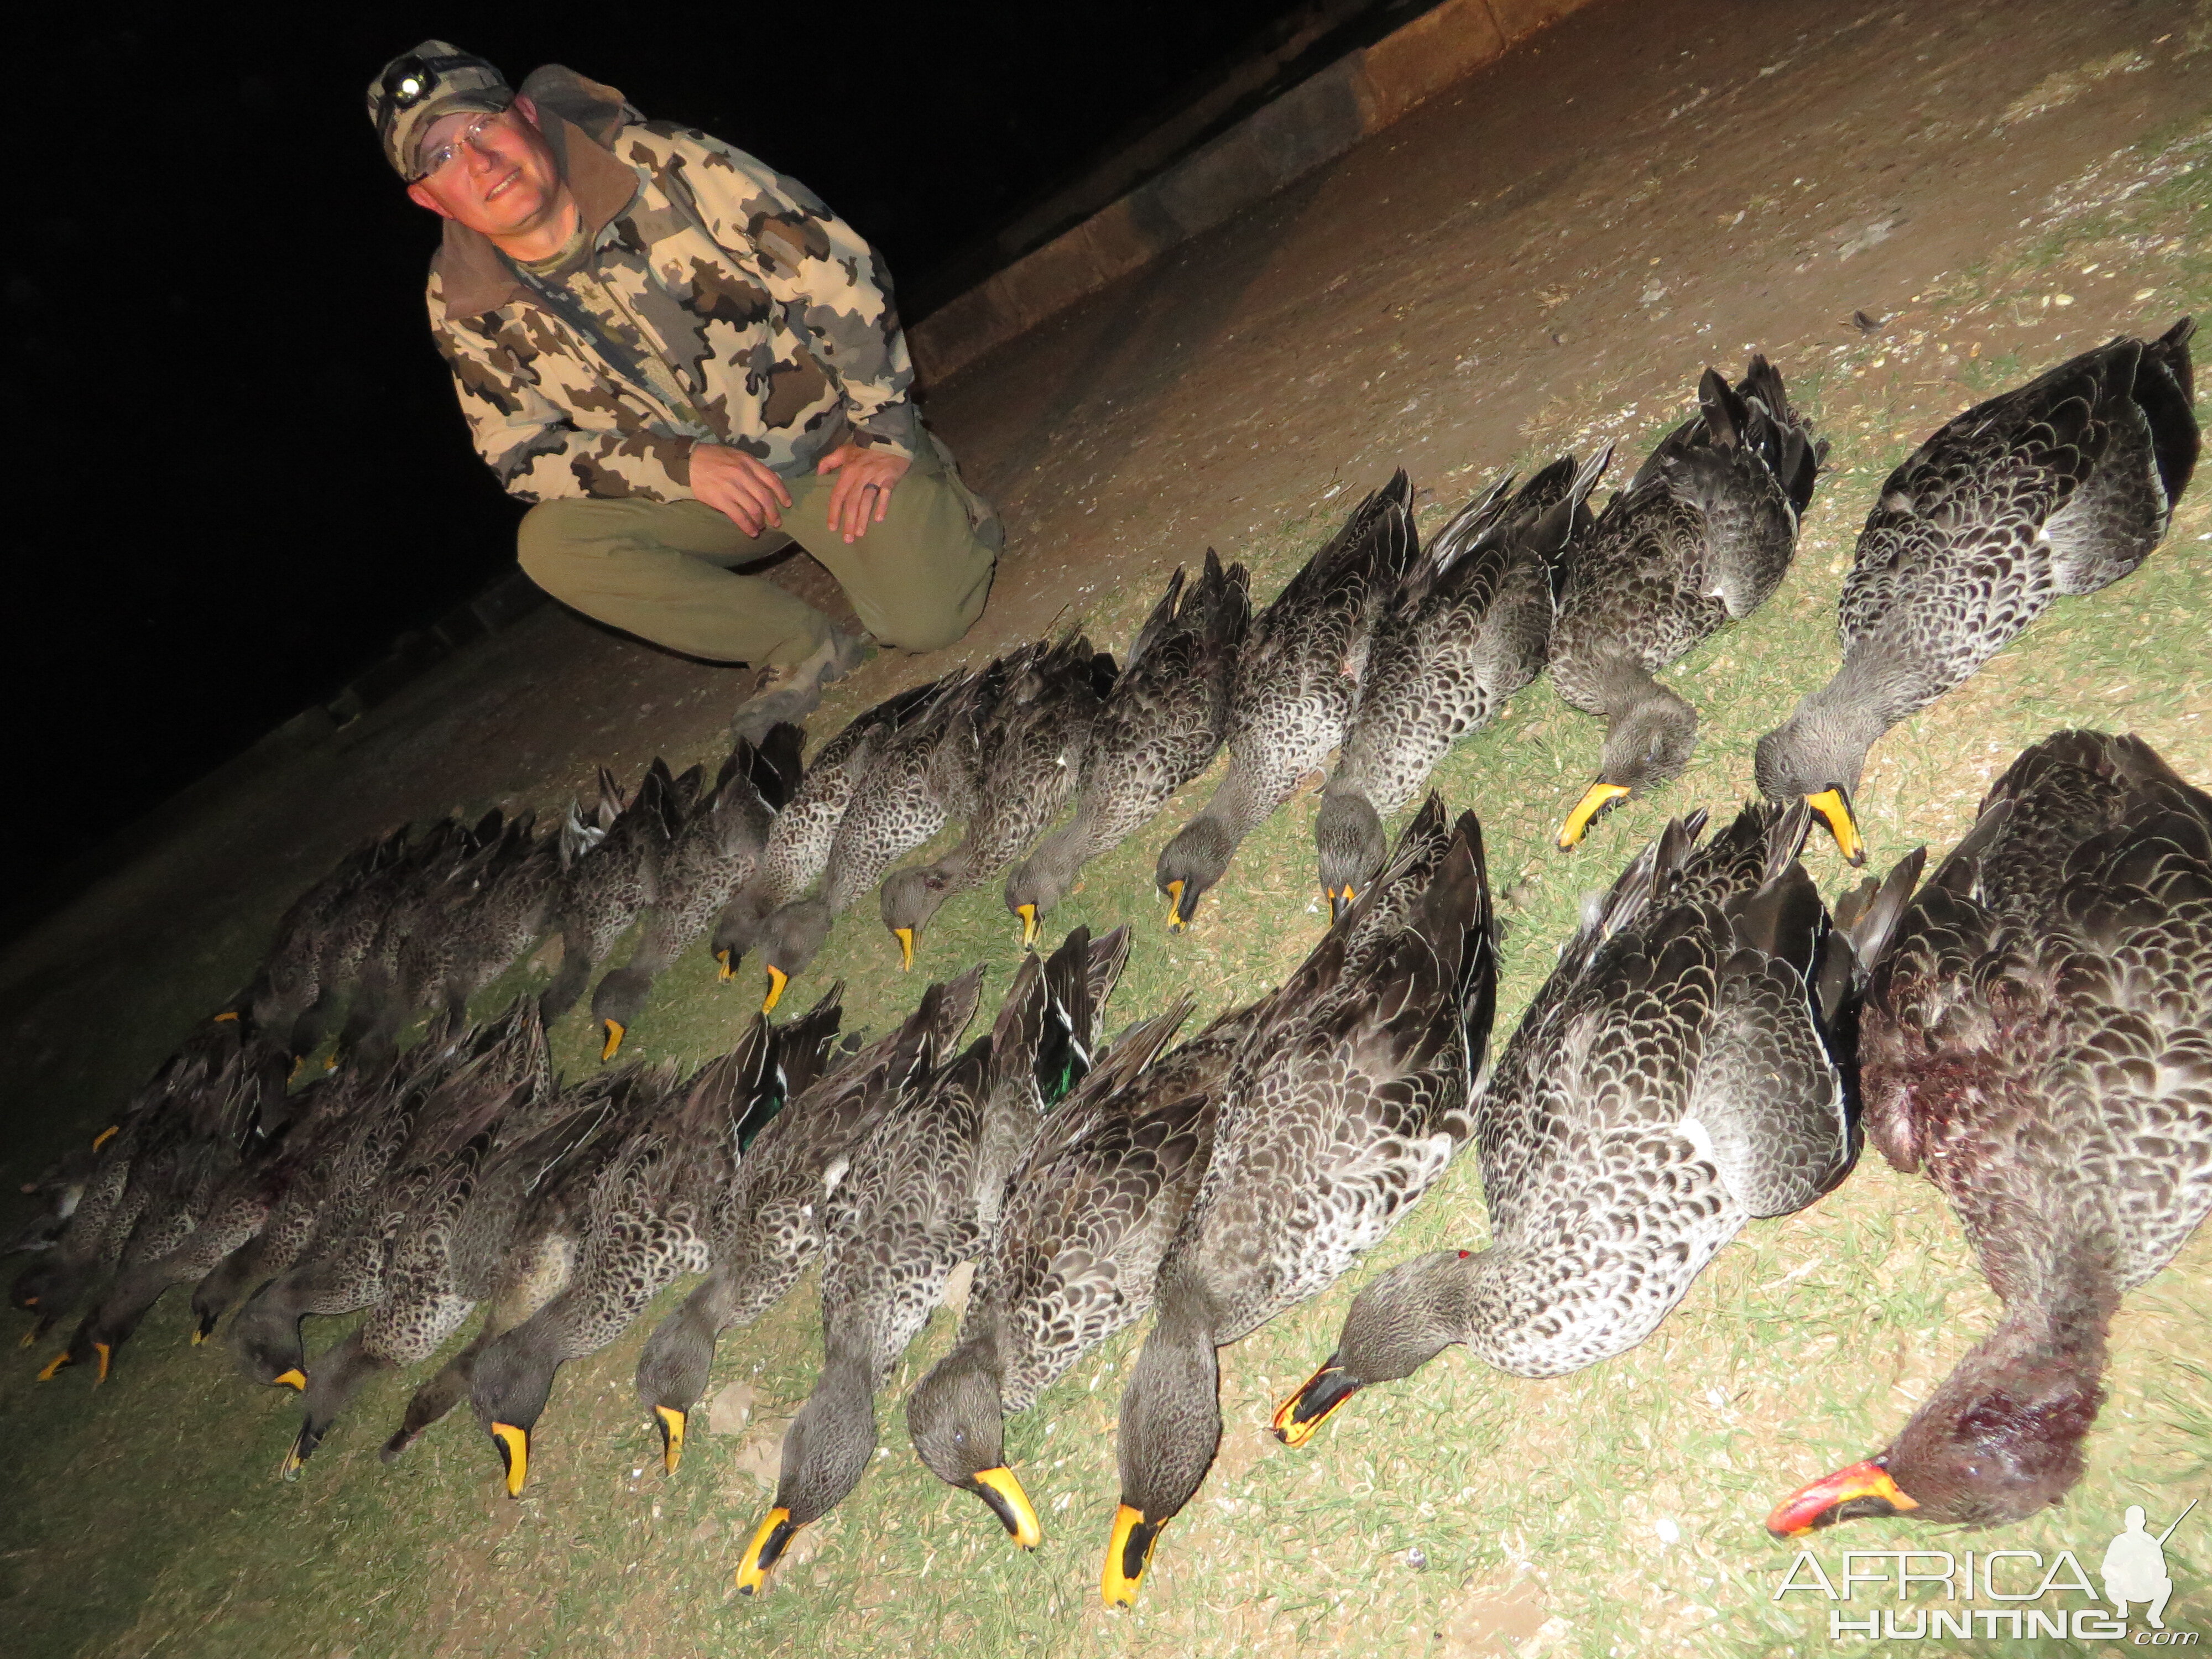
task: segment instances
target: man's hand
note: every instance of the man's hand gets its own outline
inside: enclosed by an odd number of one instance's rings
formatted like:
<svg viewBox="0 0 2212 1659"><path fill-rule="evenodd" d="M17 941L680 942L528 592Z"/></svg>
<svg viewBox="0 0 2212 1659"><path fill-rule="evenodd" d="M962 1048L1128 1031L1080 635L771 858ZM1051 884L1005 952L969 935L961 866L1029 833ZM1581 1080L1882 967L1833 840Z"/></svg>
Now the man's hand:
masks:
<svg viewBox="0 0 2212 1659"><path fill-rule="evenodd" d="M782 480L758 459L734 447L696 442L690 451L690 487L694 497L728 516L750 538L758 538L766 528L781 528L779 507L789 508L793 501Z"/></svg>
<svg viewBox="0 0 2212 1659"><path fill-rule="evenodd" d="M828 526L849 544L865 534L870 524L884 520L892 488L909 470L908 460L848 442L825 456L817 465L817 475L837 473L829 503Z"/></svg>

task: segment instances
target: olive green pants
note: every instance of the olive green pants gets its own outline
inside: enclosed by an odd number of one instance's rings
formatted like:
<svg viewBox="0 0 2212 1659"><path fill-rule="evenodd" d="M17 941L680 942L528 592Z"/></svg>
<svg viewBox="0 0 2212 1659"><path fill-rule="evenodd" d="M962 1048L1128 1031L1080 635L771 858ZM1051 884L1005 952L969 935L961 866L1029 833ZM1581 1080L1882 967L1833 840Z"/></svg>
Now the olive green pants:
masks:
<svg viewBox="0 0 2212 1659"><path fill-rule="evenodd" d="M836 577L866 629L881 642L915 651L939 649L961 639L981 611L993 574L1000 524L926 447L893 490L885 519L849 545L827 526L828 502L836 476L807 475L785 481L793 505L782 512L783 529L750 538L725 514L692 499L665 503L634 499L562 499L539 503L520 525L517 556L523 570L551 597L600 622L674 651L708 660L763 665L796 664L826 642L832 625L822 613L766 579L736 574L731 568L769 556L794 540Z"/></svg>

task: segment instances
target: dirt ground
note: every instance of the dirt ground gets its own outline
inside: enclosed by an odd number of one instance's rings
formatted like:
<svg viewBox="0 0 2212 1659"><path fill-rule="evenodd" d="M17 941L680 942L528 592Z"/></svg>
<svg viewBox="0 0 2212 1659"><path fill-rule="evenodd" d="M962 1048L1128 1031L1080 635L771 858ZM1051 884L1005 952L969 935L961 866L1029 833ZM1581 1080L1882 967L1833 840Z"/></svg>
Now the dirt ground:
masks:
<svg viewBox="0 0 2212 1659"><path fill-rule="evenodd" d="M884 655L836 694L827 718L1079 617L1119 649L1169 571L1211 546L1250 562L1264 599L1360 494L1406 465L1432 520L1498 469L1618 437L1623 471L1685 404L1701 368L1766 351L1837 443L1795 571L1775 602L1684 665L1708 720L1698 765L1674 790L1609 818L1572 868L1542 842L1595 767L1597 731L1539 687L1439 774L1449 799L1483 812L1510 921L1508 1022L1540 975L1583 888L1598 884L1673 812L1748 793L1750 743L1829 671L1835 586L1881 474L1948 413L2075 349L2212 304L2203 180L2212 148L2212 7L2003 0L1871 8L1625 0L1584 10L1330 167L932 390L929 416L1008 520L1011 545L983 622L951 653ZM1077 1368L1014 1445L1066 1478L1056 1547L1020 1561L916 1471L888 1407L889 1461L822 1534L817 1557L757 1607L729 1595L727 1571L764 1501L757 1431L663 1495L627 1387L640 1333L565 1380L529 1500L492 1499L490 1456L458 1419L388 1474L363 1431L331 1443L299 1487L272 1483L290 1409L246 1392L166 1308L100 1395L0 1366L0 1471L19 1501L0 1528L0 1645L25 1654L353 1654L768 1651L1592 1653L1828 1651L1825 1607L1771 1604L1777 1556L1755 1522L1781 1490L1878 1444L1987 1321L1989 1300L1933 1193L1870 1168L1809 1216L1747 1236L1644 1350L1565 1384L1521 1385L1443 1361L1300 1460L1258 1433L1272 1395L1326 1350L1348 1285L1246 1344L1224 1376L1231 1428L1205 1501L1170 1533L1136 1617L1097 1609L1096 1552L1111 1510L1115 1346ZM246 977L283 903L348 847L401 820L495 805L556 811L596 775L714 757L735 693L733 675L652 652L549 609L447 664L326 745L161 827L139 858L0 956L8 1183L34 1172ZM2203 481L2165 550L2125 585L2057 611L1975 681L1878 748L1862 802L1877 859L1955 839L1984 784L2026 740L2067 722L2142 730L2189 776L2212 780ZM1247 849L1217 896L1214 931L1167 937L1146 876L1170 818L1097 867L1065 920L1140 923L1117 1018L1187 981L1214 1006L1272 983L1311 943L1310 804L1299 802ZM2081 1527L2033 1533L2101 1553L2117 1486L2153 1481L2167 1515L2212 1487L2212 1252L2203 1239L2131 1307ZM761 1391L760 1421L787 1417L809 1386L814 1313L804 1286L722 1368ZM731 1040L744 1013L696 963L635 1030L642 1051L702 1057ZM848 1005L877 1024L912 1002L868 903L842 924L819 971L851 976ZM972 895L933 928L932 972L1012 945L994 896ZM1462 1168L1374 1265L1480 1224L1473 1171ZM2212 1622L2212 1530L2171 1543L2177 1628ZM1856 1547L1906 1548L1902 1528Z"/></svg>

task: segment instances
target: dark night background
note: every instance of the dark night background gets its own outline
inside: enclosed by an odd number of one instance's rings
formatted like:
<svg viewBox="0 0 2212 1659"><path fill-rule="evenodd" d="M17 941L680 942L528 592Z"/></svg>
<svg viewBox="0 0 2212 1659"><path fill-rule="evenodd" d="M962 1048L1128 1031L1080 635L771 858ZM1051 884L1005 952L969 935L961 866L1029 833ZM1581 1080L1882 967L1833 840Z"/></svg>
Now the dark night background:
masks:
<svg viewBox="0 0 2212 1659"><path fill-rule="evenodd" d="M552 60L618 87L649 114L691 120L806 182L886 252L911 321L975 273L976 241L1289 31L1300 9L1275 0L1060 8L989 2L940 7L317 7L271 12L41 4L10 28L21 191L8 279L17 528L11 632L16 881L1 910L53 902L74 860L307 704L330 697L404 630L422 627L511 566L516 507L474 457L422 319L421 285L436 230L381 162L363 110L363 87L385 59L434 34L489 58L514 80Z"/></svg>

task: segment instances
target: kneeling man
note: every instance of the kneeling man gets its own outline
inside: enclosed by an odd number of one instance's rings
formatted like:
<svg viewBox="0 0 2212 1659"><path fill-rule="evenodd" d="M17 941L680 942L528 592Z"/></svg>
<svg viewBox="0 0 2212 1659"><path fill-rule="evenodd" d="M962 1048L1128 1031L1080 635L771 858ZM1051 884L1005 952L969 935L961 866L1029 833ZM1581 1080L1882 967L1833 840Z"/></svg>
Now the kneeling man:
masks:
<svg viewBox="0 0 2212 1659"><path fill-rule="evenodd" d="M430 321L480 453L511 495L535 504L519 531L520 565L550 595L598 620L684 654L763 670L737 725L756 735L815 706L822 686L861 661L868 648L779 586L731 570L796 540L837 577L870 635L910 650L938 649L961 638L982 609L1003 531L921 422L911 398L913 371L882 262L866 243L802 185L702 131L645 118L616 91L550 64L512 90L494 65L433 40L388 64L368 89L368 109L386 157L416 202L446 221L427 290Z"/></svg>

